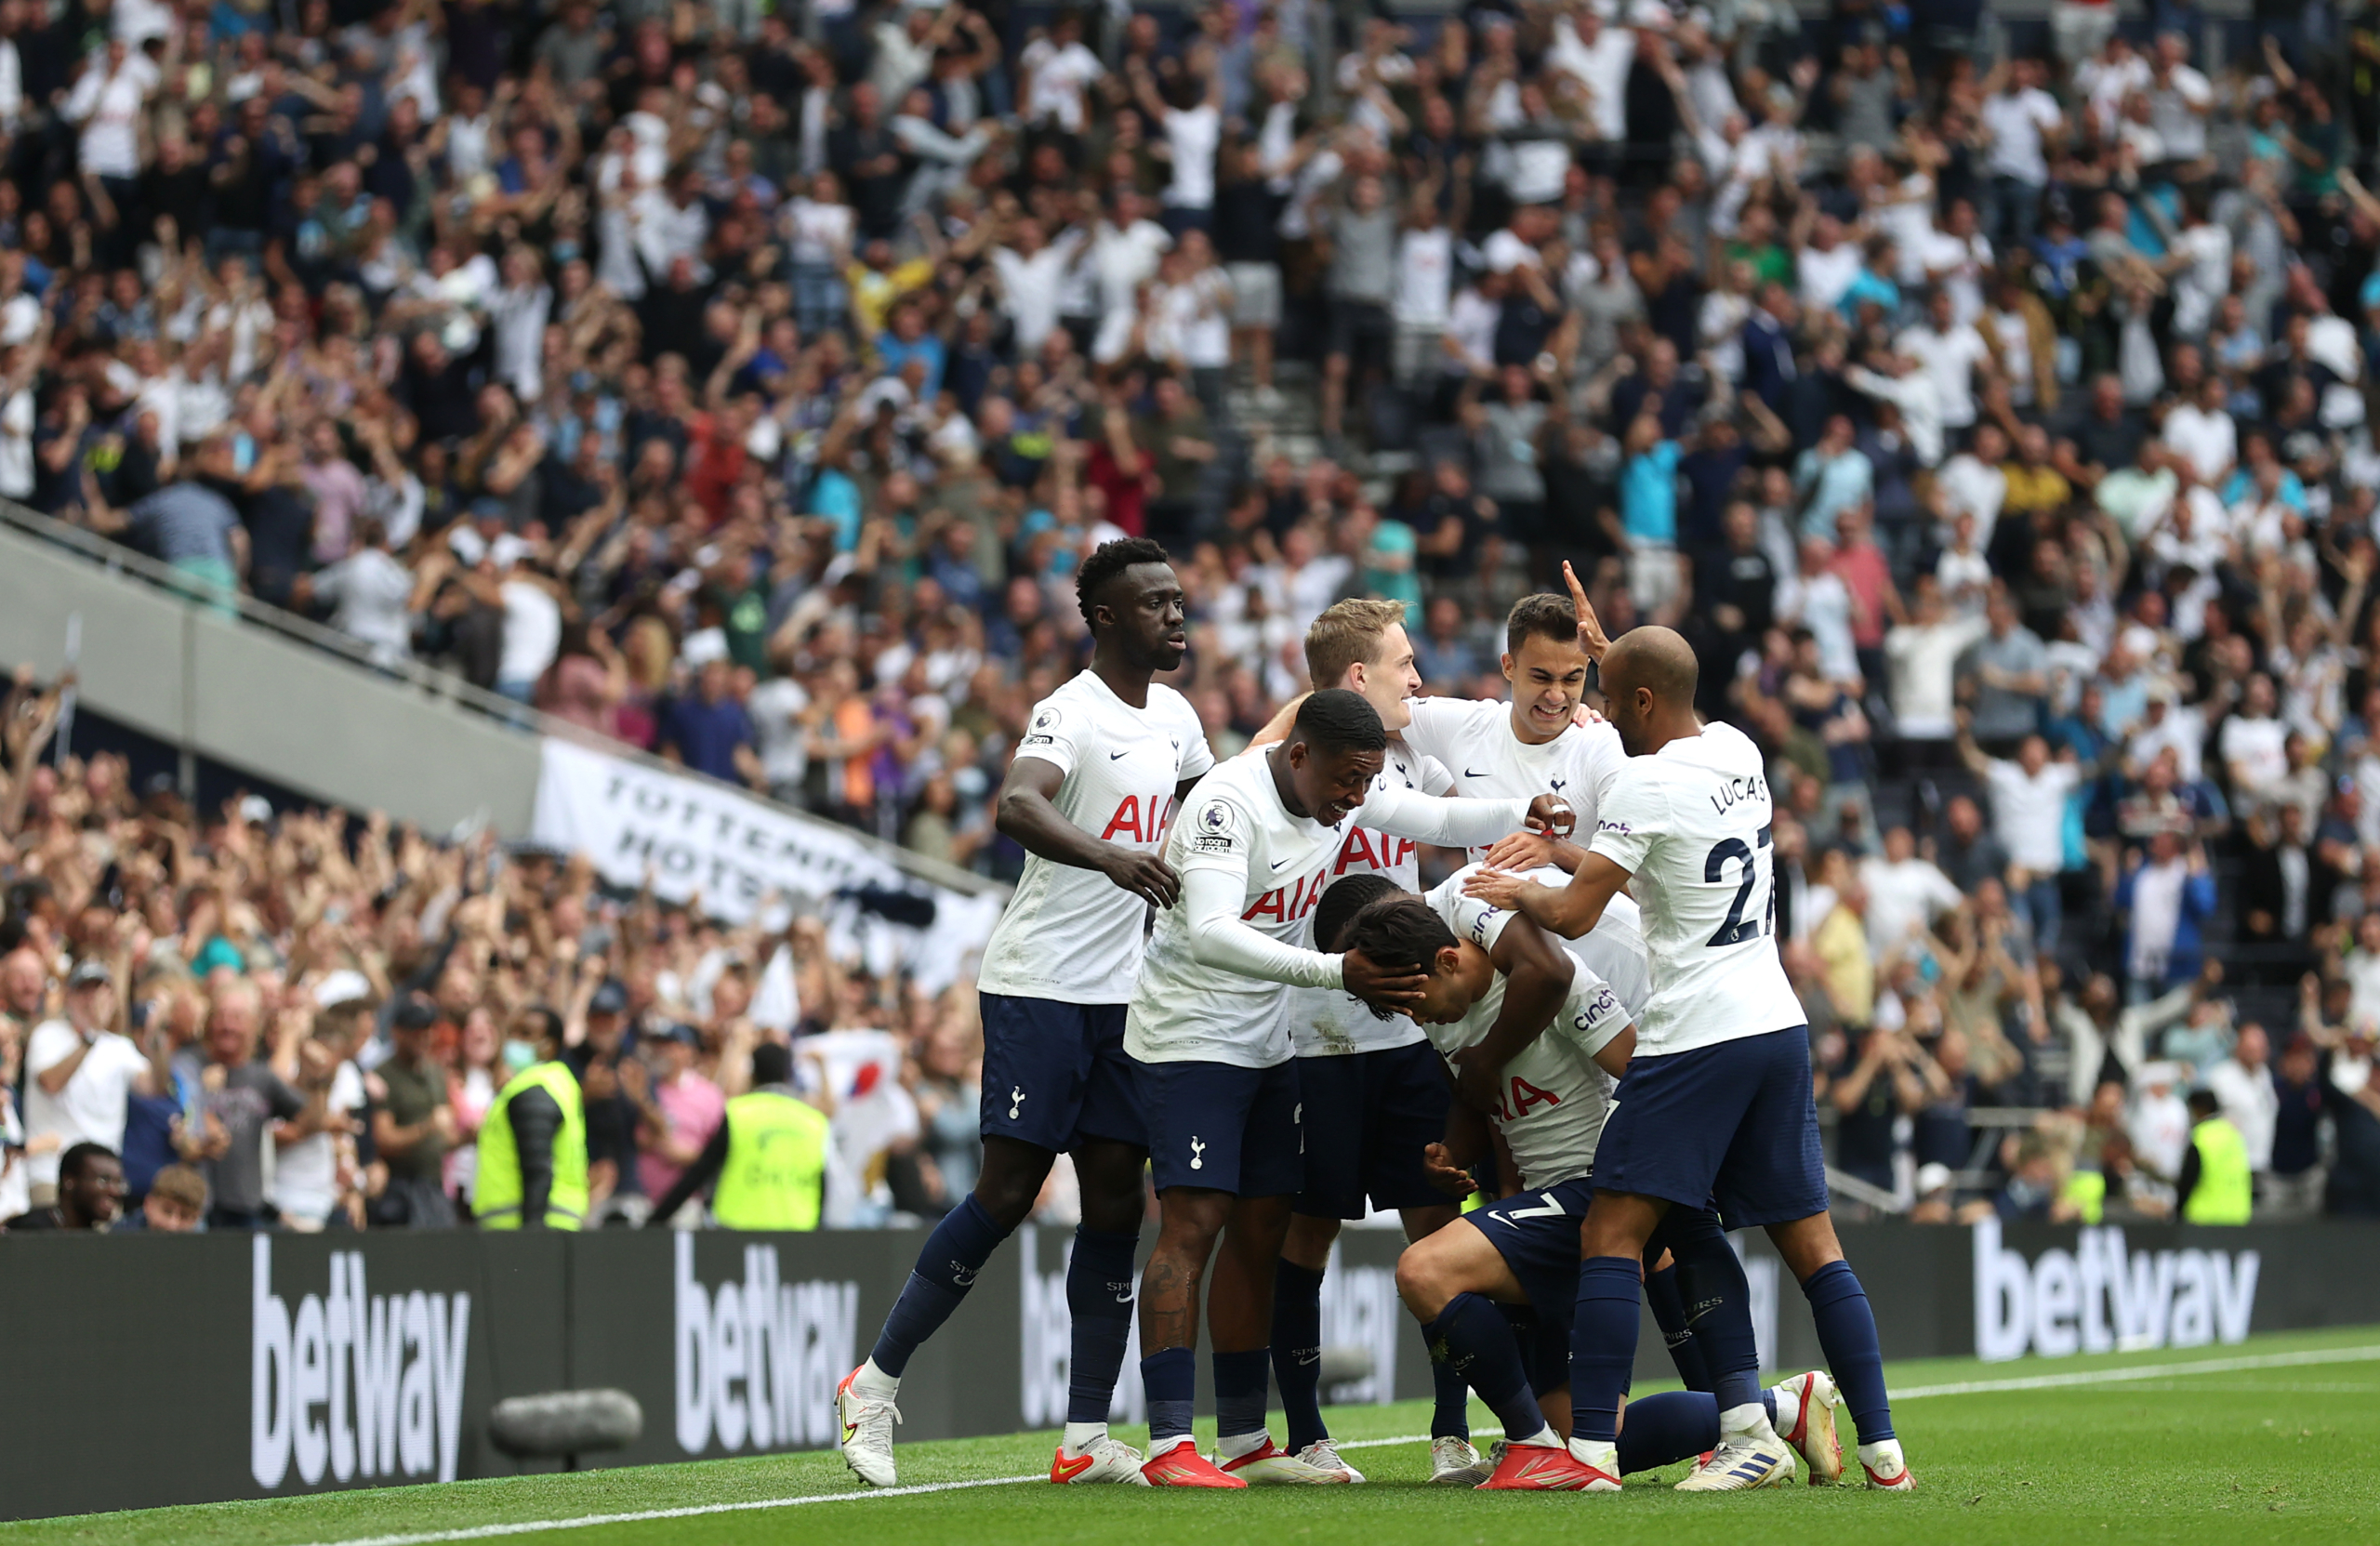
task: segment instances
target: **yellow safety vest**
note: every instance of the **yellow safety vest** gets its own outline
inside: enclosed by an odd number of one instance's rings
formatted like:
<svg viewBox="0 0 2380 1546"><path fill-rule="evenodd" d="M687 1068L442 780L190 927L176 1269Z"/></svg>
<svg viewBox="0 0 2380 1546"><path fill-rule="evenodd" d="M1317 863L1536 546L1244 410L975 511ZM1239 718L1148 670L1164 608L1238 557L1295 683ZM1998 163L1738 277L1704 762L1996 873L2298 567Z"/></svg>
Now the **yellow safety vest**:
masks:
<svg viewBox="0 0 2380 1546"><path fill-rule="evenodd" d="M2246 1224L2253 1210L2253 1176L2243 1135L2226 1117L2215 1117L2196 1124L2190 1137L2199 1157L2200 1171L2197 1183L2182 1210L2186 1222L2222 1225Z"/></svg>
<svg viewBox="0 0 2380 1546"><path fill-rule="evenodd" d="M483 1229L521 1229L524 1185L518 1149L510 1120L510 1103L519 1093L533 1088L545 1090L562 1109L562 1120L552 1143L552 1176L543 1224L551 1229L579 1230L589 1207L588 1163L582 1093L578 1081L567 1064L549 1061L525 1069L507 1083L493 1102L478 1137L474 1213Z"/></svg>
<svg viewBox="0 0 2380 1546"><path fill-rule="evenodd" d="M829 1127L826 1116L794 1096L763 1090L737 1096L726 1103L727 1154L715 1187L711 1212L721 1226L739 1230L810 1231L818 1228Z"/></svg>
<svg viewBox="0 0 2380 1546"><path fill-rule="evenodd" d="M2097 1170L2076 1171L2069 1177L2065 1189L2065 1199L2077 1206L2082 1222L2096 1225L2103 1221L2107 1184L2105 1174Z"/></svg>

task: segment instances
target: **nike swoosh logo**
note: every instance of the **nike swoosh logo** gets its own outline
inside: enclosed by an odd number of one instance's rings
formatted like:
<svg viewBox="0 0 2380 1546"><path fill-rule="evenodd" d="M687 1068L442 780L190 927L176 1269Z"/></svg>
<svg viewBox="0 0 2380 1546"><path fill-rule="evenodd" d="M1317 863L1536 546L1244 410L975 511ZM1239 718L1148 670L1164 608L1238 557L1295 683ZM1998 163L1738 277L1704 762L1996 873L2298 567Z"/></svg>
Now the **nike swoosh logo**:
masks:
<svg viewBox="0 0 2380 1546"><path fill-rule="evenodd" d="M1286 865L1291 861L1284 860L1282 861L1276 861L1272 863L1271 869L1276 872Z"/></svg>
<svg viewBox="0 0 2380 1546"><path fill-rule="evenodd" d="M1113 761L1130 754L1129 750L1110 753L1110 760Z"/></svg>
<svg viewBox="0 0 2380 1546"><path fill-rule="evenodd" d="M1488 776L1488 774L1483 773L1466 770L1464 775L1465 777L1474 778Z"/></svg>
<svg viewBox="0 0 2380 1546"><path fill-rule="evenodd" d="M1070 1481L1089 1469L1095 1463L1095 1456L1084 1455L1070 1460L1061 1458L1054 1460L1051 1474L1053 1481L1062 1483Z"/></svg>

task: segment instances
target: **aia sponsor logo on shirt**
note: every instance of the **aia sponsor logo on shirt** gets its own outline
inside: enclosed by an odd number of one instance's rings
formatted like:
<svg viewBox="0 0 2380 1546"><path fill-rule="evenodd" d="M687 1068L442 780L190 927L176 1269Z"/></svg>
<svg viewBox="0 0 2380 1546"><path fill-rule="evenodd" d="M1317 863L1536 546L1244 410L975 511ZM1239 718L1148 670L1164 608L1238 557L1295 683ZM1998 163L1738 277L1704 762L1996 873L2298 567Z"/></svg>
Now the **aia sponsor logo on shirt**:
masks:
<svg viewBox="0 0 2380 1546"><path fill-rule="evenodd" d="M1318 872L1309 879L1300 879L1293 888L1277 887L1264 893L1242 914L1243 921L1252 922L1263 918L1286 924L1299 921L1305 918L1318 903L1329 878L1328 870Z"/></svg>
<svg viewBox="0 0 2380 1546"><path fill-rule="evenodd" d="M1152 846L1162 839L1171 816L1172 796L1169 793L1142 796L1127 795L1118 804L1100 836L1103 841L1128 840Z"/></svg>

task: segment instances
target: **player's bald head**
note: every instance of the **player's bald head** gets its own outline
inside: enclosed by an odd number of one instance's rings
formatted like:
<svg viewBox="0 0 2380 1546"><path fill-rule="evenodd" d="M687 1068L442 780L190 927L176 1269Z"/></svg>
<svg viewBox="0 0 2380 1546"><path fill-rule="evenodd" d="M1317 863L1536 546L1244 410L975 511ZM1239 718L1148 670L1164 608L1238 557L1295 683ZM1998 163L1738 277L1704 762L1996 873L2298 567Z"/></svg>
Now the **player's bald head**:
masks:
<svg viewBox="0 0 2380 1546"><path fill-rule="evenodd" d="M1647 625L1633 628L1613 642L1600 667L1607 694L1617 682L1629 692L1646 688L1663 700L1691 700L1698 685L1699 668L1695 653L1682 635L1665 627Z"/></svg>
<svg viewBox="0 0 2380 1546"><path fill-rule="evenodd" d="M1600 671L1608 714L1632 756L1651 748L1655 721L1668 714L1691 712L1699 680L1699 664L1690 644L1673 628L1650 625L1635 628L1616 640L1603 656Z"/></svg>

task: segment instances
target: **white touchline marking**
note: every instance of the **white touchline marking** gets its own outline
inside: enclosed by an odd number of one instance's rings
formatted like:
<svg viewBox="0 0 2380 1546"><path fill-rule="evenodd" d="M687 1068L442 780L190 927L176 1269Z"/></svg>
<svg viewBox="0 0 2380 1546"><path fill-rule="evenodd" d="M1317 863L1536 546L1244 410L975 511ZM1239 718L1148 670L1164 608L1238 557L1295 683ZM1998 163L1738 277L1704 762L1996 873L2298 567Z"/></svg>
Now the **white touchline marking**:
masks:
<svg viewBox="0 0 2380 1546"><path fill-rule="evenodd" d="M2380 1344L2357 1347L2202 1360L1916 1387L1891 1391L1893 1401L1939 1396L2057 1388L2119 1381L2150 1380L2183 1375L2380 1359Z"/></svg>
<svg viewBox="0 0 2380 1546"><path fill-rule="evenodd" d="M509 1522L420 1533L358 1538L314 1546L426 1546L536 1533L928 1494L1045 1481L1047 1473L1031 1474L650 1510L547 1520ZM2122 1381L2156 1380L2180 1375L2380 1360L2380 1344L2356 1347L2223 1358L1905 1388L1889 1393L1895 1401L1953 1395L2067 1387ZM1428 1443L1427 1434L1363 1440L1333 1441L1342 1450Z"/></svg>
<svg viewBox="0 0 2380 1546"><path fill-rule="evenodd" d="M805 1505L936 1493L1047 1480L1044 1473L925 1484L879 1489L863 1488L853 1491L581 1516L574 1518L503 1523L420 1533L350 1539L320 1546L430 1546L434 1543L472 1540L532 1533L769 1510Z"/></svg>

